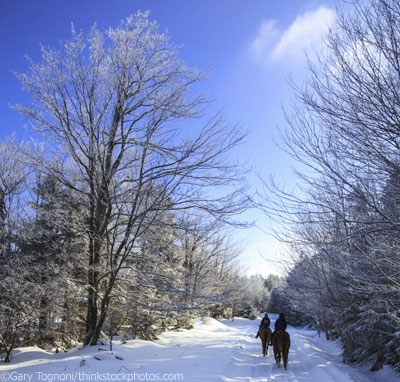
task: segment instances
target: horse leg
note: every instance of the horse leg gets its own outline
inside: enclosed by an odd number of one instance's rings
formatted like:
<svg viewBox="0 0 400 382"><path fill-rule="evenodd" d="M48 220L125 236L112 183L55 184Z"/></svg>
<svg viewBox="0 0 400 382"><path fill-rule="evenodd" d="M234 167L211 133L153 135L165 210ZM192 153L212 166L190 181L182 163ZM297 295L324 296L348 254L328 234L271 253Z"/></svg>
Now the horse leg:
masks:
<svg viewBox="0 0 400 382"><path fill-rule="evenodd" d="M279 366L280 363L279 354L278 350L274 348L274 354L275 360L277 365Z"/></svg>
<svg viewBox="0 0 400 382"><path fill-rule="evenodd" d="M287 349L284 349L282 352L283 363L285 370L287 367L288 357L288 353Z"/></svg>
<svg viewBox="0 0 400 382"><path fill-rule="evenodd" d="M271 338L271 334L269 332L268 335L266 337L266 355L268 355L268 349Z"/></svg>
<svg viewBox="0 0 400 382"><path fill-rule="evenodd" d="M263 331L261 331L260 335L260 339L262 346L262 355L265 356L265 335Z"/></svg>
<svg viewBox="0 0 400 382"><path fill-rule="evenodd" d="M265 336L263 336L262 341L262 353L264 357L266 354L266 340Z"/></svg>

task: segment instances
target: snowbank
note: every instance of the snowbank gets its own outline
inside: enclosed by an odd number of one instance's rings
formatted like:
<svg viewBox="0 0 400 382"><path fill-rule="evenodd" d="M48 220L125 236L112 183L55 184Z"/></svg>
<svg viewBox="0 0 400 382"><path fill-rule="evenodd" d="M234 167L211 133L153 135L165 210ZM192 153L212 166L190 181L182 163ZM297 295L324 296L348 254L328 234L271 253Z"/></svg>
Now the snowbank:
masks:
<svg viewBox="0 0 400 382"><path fill-rule="evenodd" d="M274 362L271 347L267 357L261 357L261 345L258 339L254 338L260 320L239 319L218 321L211 318L197 319L193 329L164 333L159 340L153 342L138 340L127 341L124 345L120 340L114 342L112 353L106 345L76 349L66 353L53 354L34 347L18 349L14 352L14 358L12 364L1 364L0 369L0 382L19 381L39 382L66 381L176 381L193 382L234 381L271 382L289 381L296 382L390 382L398 381L399 377L388 367L376 372L369 372L367 368L353 367L343 364L340 357L340 342L327 342L314 331L289 327L292 345L289 354L289 365L287 370L279 369ZM277 317L271 315L272 321Z"/></svg>

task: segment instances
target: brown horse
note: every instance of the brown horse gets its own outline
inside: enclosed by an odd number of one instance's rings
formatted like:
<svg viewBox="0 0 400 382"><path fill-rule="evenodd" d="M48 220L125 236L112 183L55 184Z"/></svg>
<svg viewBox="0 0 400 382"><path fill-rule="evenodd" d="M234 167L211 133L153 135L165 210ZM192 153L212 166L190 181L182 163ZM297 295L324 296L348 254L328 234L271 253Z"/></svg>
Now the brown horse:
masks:
<svg viewBox="0 0 400 382"><path fill-rule="evenodd" d="M274 353L275 361L276 359L276 364L280 367L281 356L283 358L283 362L285 370L287 368L289 348L290 348L290 338L289 334L285 331L277 331L274 335L272 341Z"/></svg>
<svg viewBox="0 0 400 382"><path fill-rule="evenodd" d="M260 330L260 337L262 345L262 352L263 356L269 355L268 354L268 345L270 341L272 333L270 328L262 328L264 329Z"/></svg>

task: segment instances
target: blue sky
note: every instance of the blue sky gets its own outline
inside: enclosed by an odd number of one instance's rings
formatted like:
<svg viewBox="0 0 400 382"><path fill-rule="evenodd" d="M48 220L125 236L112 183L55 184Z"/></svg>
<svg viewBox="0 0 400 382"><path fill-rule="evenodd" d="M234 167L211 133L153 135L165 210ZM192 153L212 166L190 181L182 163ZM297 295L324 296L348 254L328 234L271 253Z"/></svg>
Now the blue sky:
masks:
<svg viewBox="0 0 400 382"><path fill-rule="evenodd" d="M290 91L287 82L290 75L298 82L305 77L305 58L304 49L318 48L321 36L335 20L334 1L304 0L201 0L35 0L2 0L0 4L1 47L2 55L0 62L0 138L14 133L19 137L26 137L23 127L24 123L16 112L9 108L10 104L23 103L28 99L13 73L27 71L26 54L35 60L39 59L40 44L48 46L57 46L59 40L69 38L72 21L77 30L87 31L96 22L100 30L115 25L122 19L138 10L150 10L152 19L158 22L162 30L167 29L173 42L181 46L181 56L188 65L210 71L210 79L202 84L202 90L215 99L217 107L224 107L226 118L233 123L239 122L249 133L245 144L233 153L240 161L245 162L261 172L265 178L274 175L286 182L290 181L290 162L284 153L277 148L273 141L285 126L281 106L288 107ZM263 274L280 273L280 267L273 261L280 260L277 252L280 247L272 238L256 228L237 233L237 240L244 240L243 265L252 273L259 272ZM257 220L260 226L266 228L269 221L258 211L249 211L247 218ZM254 188L260 187L254 175L250 180Z"/></svg>

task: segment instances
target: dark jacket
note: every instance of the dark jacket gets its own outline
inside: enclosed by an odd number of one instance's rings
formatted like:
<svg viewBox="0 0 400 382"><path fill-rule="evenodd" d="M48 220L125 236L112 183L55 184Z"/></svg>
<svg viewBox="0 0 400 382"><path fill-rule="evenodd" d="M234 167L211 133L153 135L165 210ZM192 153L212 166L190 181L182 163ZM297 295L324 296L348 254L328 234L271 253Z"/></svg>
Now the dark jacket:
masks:
<svg viewBox="0 0 400 382"><path fill-rule="evenodd" d="M270 325L270 321L269 317L264 317L261 322L259 327L261 328L259 329L264 328L268 328Z"/></svg>
<svg viewBox="0 0 400 382"><path fill-rule="evenodd" d="M279 317L275 322L275 331L284 330L287 328L287 322L284 317Z"/></svg>

